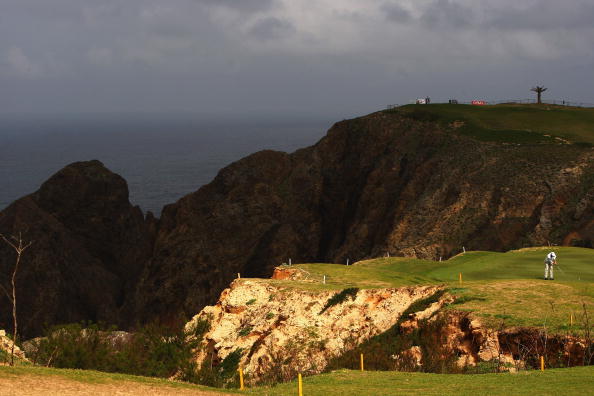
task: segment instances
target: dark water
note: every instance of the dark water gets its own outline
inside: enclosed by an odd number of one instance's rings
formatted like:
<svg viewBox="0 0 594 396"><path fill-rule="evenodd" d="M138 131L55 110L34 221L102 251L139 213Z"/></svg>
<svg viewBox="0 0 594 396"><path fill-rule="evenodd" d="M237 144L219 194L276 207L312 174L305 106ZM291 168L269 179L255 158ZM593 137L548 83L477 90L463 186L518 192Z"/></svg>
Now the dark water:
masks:
<svg viewBox="0 0 594 396"><path fill-rule="evenodd" d="M268 121L241 121L153 120L124 119L106 120L49 120L0 120L0 211L15 200L38 189L41 183L58 170L71 162L95 159L102 161L106 167L124 177L128 182L131 202L158 215L165 204L171 203L211 181L221 168L249 154L264 149L272 149L290 152L313 144L323 136L331 124L330 120Z"/></svg>

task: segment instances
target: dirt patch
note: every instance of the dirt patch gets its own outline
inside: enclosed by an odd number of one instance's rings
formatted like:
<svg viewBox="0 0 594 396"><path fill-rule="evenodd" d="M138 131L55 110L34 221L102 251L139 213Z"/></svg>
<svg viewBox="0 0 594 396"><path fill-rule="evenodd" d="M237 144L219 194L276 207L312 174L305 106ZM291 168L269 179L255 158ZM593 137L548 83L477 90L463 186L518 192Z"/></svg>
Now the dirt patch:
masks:
<svg viewBox="0 0 594 396"><path fill-rule="evenodd" d="M156 385L137 383L129 381L115 381L99 384L92 384L54 376L40 376L28 375L26 376L16 376L0 377L0 394L9 396L16 395L20 396L55 395L65 396L76 395L94 395L98 396L125 395L139 395L143 396L166 395L219 396L228 394L163 385Z"/></svg>

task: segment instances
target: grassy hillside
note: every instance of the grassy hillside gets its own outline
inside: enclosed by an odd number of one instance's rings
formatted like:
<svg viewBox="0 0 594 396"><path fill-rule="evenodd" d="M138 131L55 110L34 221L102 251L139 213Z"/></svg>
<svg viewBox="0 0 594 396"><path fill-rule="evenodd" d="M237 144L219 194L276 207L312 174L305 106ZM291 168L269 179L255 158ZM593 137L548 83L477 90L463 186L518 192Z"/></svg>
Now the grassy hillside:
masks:
<svg viewBox="0 0 594 396"><path fill-rule="evenodd" d="M489 252L467 252L443 262L405 258L382 258L360 262L350 266L331 264L300 264L292 267L302 269L310 282L278 281L268 281L284 287L296 287L314 290L339 290L349 287L369 288L392 287L424 284L445 284L459 300L452 308L471 311L491 327L502 325L546 326L555 332L577 331L582 318L584 303L591 316L594 311L594 250L568 247L554 247L559 259L554 281L543 281L544 258L551 249L543 247L517 250L505 253ZM575 317L573 327L568 326L571 313ZM460 286L459 279L460 272L463 280ZM325 274L326 284L321 283Z"/></svg>
<svg viewBox="0 0 594 396"><path fill-rule="evenodd" d="M224 390L163 379L101 372L88 370L59 369L30 366L0 366L0 394L19 395L137 395L173 395L212 396L240 393L236 390Z"/></svg>
<svg viewBox="0 0 594 396"><path fill-rule="evenodd" d="M346 395L371 396L409 395L413 394L426 395L466 395L470 396L487 395L526 395L530 394L545 395L586 395L594 389L594 367L577 367L570 369L559 369L542 372L535 371L516 374L452 375L417 373L383 372L362 372L344 370L305 378L303 385L303 395L308 396L342 396ZM293 382L279 385L272 388L262 388L248 391L248 394L272 396L276 396L296 394L297 385Z"/></svg>
<svg viewBox="0 0 594 396"><path fill-rule="evenodd" d="M594 386L594 366L548 370L544 372L534 371L527 371L516 374L459 375L391 372L364 372L345 370L303 378L303 396L344 396L348 395L371 396L407 395L414 393L425 395L515 395L526 394L555 395L561 393L568 396L588 394ZM94 394L151 395L190 395L199 396L239 394L266 396L297 395L297 385L295 381L271 387L258 387L244 391L232 390L223 390L165 380L91 371L56 369L37 367L0 367L0 388L8 394L31 395L59 394L64 395Z"/></svg>
<svg viewBox="0 0 594 396"><path fill-rule="evenodd" d="M409 105L386 111L390 113L399 113L418 120L437 121L450 126L459 133L475 137L480 140L520 143L563 143L557 137L575 143L583 143L594 144L594 109L548 105L530 105L508 104L481 106L463 105L433 104L431 105Z"/></svg>

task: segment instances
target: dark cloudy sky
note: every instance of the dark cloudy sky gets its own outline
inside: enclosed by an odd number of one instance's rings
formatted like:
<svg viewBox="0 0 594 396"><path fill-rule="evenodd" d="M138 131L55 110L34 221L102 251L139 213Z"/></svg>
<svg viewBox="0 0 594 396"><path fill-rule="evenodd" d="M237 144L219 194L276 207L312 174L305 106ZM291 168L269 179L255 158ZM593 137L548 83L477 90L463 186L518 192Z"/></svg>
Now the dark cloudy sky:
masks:
<svg viewBox="0 0 594 396"><path fill-rule="evenodd" d="M538 83L549 87L548 98L594 102L594 0L191 0L0 0L0 113L193 113L203 115L243 114L358 115L381 108L390 103L406 103L412 99L428 95L435 99L503 99L531 97L530 87Z"/></svg>

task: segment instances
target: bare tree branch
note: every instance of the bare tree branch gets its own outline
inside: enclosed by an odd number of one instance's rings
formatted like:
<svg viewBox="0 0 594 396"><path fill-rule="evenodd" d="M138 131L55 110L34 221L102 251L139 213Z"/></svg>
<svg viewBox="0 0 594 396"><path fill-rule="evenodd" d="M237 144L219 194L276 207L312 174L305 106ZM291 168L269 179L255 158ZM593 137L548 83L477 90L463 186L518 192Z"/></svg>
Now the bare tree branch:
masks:
<svg viewBox="0 0 594 396"><path fill-rule="evenodd" d="M5 242L15 250L17 256L11 279L12 287L12 304L13 326L13 335L11 351L11 360L10 365L14 366L14 350L18 334L18 327L16 307L17 307L16 292L16 274L17 274L23 252L32 245L32 241L24 243L21 232L20 231L18 237L14 236L10 238L16 242L12 242L1 233L0 236Z"/></svg>

